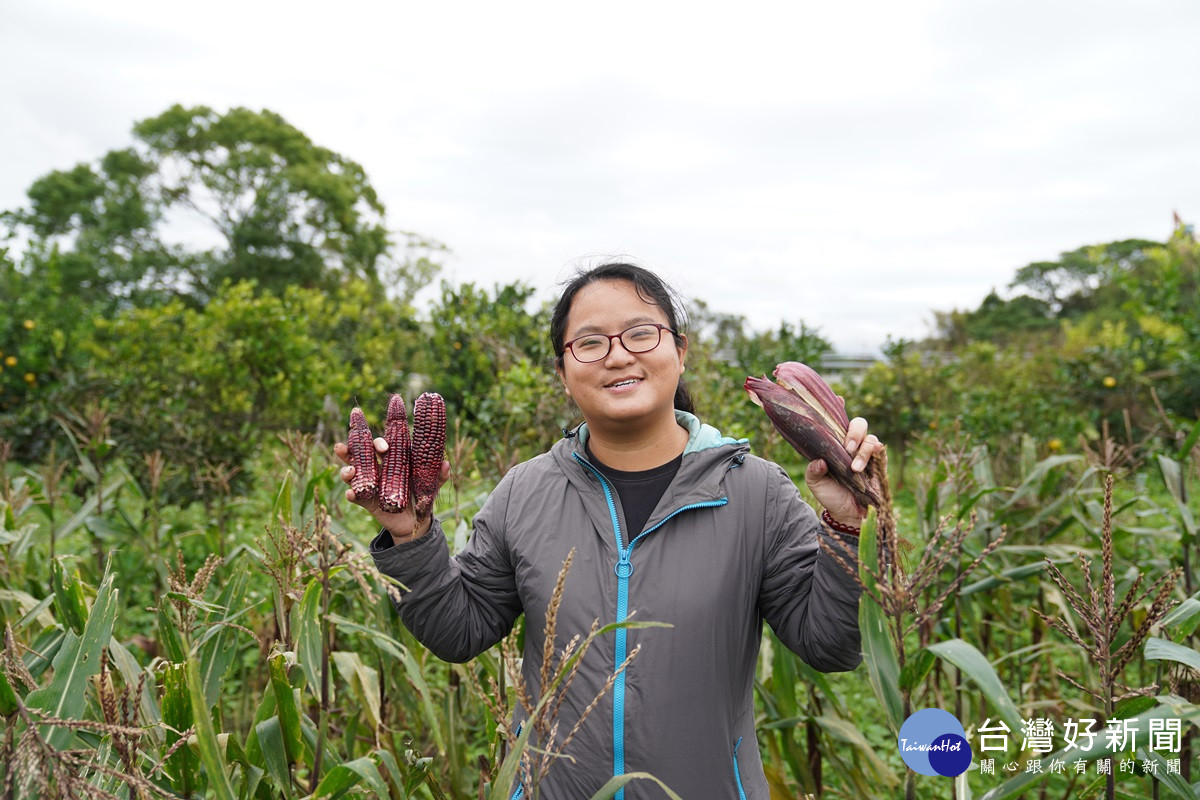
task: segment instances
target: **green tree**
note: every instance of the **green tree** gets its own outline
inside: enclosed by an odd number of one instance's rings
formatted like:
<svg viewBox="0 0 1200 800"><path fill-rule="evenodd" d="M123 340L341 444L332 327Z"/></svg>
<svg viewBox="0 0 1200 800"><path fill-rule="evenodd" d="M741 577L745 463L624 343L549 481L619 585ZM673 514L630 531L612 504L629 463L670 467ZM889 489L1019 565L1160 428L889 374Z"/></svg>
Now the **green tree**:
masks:
<svg viewBox="0 0 1200 800"><path fill-rule="evenodd" d="M279 294L289 285L330 290L346 275L363 279L382 293L383 282L412 277L410 267L428 266L419 260L399 263L391 258L393 244L384 223L384 208L360 164L317 144L275 112L234 108L222 114L203 106L187 108L177 105L134 126L135 145L107 153L94 164L82 164L41 177L28 189L29 206L5 214L9 226L30 238L22 266L31 275L41 274L51 257L57 260L65 289L101 305L138 305L178 297L195 306L208 301L223 281L253 280L262 289ZM192 240L206 240L206 248L171 243L182 229ZM418 287L404 286L408 297ZM428 245L410 237L409 244Z"/></svg>

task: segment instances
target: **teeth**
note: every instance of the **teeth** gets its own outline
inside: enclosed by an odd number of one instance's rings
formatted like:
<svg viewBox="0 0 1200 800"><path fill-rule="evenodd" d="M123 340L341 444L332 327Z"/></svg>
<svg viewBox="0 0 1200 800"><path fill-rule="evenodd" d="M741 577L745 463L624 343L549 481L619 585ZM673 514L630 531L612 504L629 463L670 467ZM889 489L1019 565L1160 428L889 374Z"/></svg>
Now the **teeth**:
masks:
<svg viewBox="0 0 1200 800"><path fill-rule="evenodd" d="M621 386L630 385L635 383L640 382L640 379L631 379L610 385L610 388L613 388Z"/></svg>

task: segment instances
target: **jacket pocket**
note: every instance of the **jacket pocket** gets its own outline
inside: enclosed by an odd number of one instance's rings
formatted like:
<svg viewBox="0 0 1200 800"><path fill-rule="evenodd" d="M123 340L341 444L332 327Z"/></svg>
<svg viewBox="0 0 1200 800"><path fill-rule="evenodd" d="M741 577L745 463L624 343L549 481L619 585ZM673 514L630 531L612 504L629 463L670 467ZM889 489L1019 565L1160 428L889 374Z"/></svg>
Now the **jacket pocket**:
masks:
<svg viewBox="0 0 1200 800"><path fill-rule="evenodd" d="M737 757L737 752L742 740L741 736L734 744L732 754L732 762L733 772L739 800L746 800L746 797L740 776L740 772Z"/></svg>

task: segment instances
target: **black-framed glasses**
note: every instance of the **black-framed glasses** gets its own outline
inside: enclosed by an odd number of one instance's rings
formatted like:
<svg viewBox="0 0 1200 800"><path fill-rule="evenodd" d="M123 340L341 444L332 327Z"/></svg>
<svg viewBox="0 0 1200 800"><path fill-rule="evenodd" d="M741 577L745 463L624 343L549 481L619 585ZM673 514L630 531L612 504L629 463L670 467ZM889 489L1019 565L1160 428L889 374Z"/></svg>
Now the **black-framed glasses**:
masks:
<svg viewBox="0 0 1200 800"><path fill-rule="evenodd" d="M579 363L590 363L602 360L609 354L613 340L619 339L627 352L637 354L651 351L659 345L663 330L677 336L676 331L658 323L645 323L630 327L617 334L591 333L577 337L564 345L564 349L569 350Z"/></svg>

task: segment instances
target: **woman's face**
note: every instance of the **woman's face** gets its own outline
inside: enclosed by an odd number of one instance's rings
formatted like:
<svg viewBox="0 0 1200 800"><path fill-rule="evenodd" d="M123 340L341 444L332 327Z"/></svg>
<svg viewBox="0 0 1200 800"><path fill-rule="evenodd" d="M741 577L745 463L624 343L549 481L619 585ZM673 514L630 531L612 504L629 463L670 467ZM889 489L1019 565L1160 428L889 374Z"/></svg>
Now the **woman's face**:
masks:
<svg viewBox="0 0 1200 800"><path fill-rule="evenodd" d="M670 332L663 331L658 346L649 352L629 353L617 338L612 340L608 356L598 361L581 364L570 351L564 351L562 367L558 371L567 392L575 400L590 428L635 425L674 424L674 396L680 376L683 372L686 346L679 348ZM605 280L591 283L579 290L573 298L568 315L564 343L588 333L616 334L641 323L670 324L667 316L660 307L643 299L631 282L623 280Z"/></svg>

